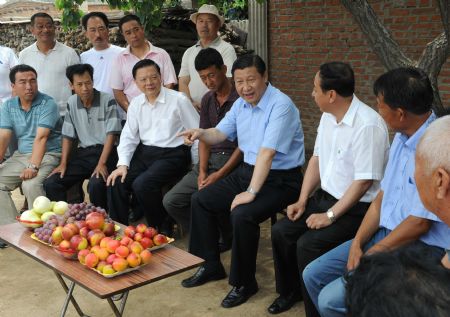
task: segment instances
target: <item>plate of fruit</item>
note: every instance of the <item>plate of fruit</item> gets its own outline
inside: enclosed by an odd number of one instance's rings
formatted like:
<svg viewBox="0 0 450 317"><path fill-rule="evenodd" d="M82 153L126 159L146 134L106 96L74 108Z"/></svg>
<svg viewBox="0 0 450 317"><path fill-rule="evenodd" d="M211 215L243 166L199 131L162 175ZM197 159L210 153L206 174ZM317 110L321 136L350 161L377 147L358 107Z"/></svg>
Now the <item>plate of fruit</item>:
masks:
<svg viewBox="0 0 450 317"><path fill-rule="evenodd" d="M136 241L140 243L146 249L153 251L162 248L176 240L159 233L155 228L149 227L142 223L135 226L129 226L125 228L123 232L124 236L121 238L130 241Z"/></svg>
<svg viewBox="0 0 450 317"><path fill-rule="evenodd" d="M128 239L120 238L115 239L111 237L104 237L98 244L94 245L89 249L83 249L78 252L78 259L80 263L99 274L107 278L111 278L117 276L136 270L149 263L152 255L150 251L143 247L139 242Z"/></svg>

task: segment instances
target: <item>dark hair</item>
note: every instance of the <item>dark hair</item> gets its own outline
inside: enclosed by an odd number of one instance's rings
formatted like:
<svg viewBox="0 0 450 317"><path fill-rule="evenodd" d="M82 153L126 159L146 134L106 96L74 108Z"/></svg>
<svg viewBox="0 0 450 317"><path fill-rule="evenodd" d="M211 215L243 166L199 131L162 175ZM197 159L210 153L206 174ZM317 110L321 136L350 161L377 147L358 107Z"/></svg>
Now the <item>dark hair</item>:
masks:
<svg viewBox="0 0 450 317"><path fill-rule="evenodd" d="M353 95L355 88L355 81L354 74L353 70L349 64L341 62L329 62L321 65L319 70L320 84L322 91L326 91L333 90L337 92L340 96L345 97L349 97Z"/></svg>
<svg viewBox="0 0 450 317"><path fill-rule="evenodd" d="M424 114L431 110L431 108L433 101L433 91L430 80L425 72L419 68L407 67L403 67L388 71L379 77L375 82L373 88L374 94L377 96L382 95L386 104L393 109L400 108L415 114Z"/></svg>
<svg viewBox="0 0 450 317"><path fill-rule="evenodd" d="M260 75L264 76L266 70L266 66L265 63L260 56L252 54L248 54L238 58L233 64L232 69L232 74L234 77L234 73L236 69L243 69L254 66L257 70Z"/></svg>
<svg viewBox="0 0 450 317"><path fill-rule="evenodd" d="M133 68L132 71L133 78L136 79L136 74L138 69L147 67L152 66L154 66L159 74L160 74L160 68L158 64L152 60L150 59L143 59L136 63Z"/></svg>
<svg viewBox="0 0 450 317"><path fill-rule="evenodd" d="M142 24L140 18L136 15L132 14L128 14L121 18L118 25L119 27L119 29L122 33L122 28L123 24L124 24L131 21L137 21L142 27Z"/></svg>
<svg viewBox="0 0 450 317"><path fill-rule="evenodd" d="M450 311L450 271L440 264L440 258L433 254L430 247L415 243L392 252L383 252L363 257L356 270L347 274L346 297L346 303L348 311L348 316L356 317L410 317L447 316Z"/></svg>
<svg viewBox="0 0 450 317"><path fill-rule="evenodd" d="M93 79L93 75L94 71L93 67L89 64L73 64L75 65L68 66L66 69L66 76L73 85L73 79L74 75L83 75L87 71L91 78L92 81Z"/></svg>
<svg viewBox="0 0 450 317"><path fill-rule="evenodd" d="M24 64L21 64L17 65L10 69L9 78L11 83L15 83L15 77L17 73L28 72L33 72L36 76L37 79L37 74L36 70L32 67L28 65Z"/></svg>
<svg viewBox="0 0 450 317"><path fill-rule="evenodd" d="M52 24L54 24L54 21L52 17L48 14L44 12L39 12L32 15L30 20L31 22L31 26L34 26L35 20L37 18L45 18L50 19Z"/></svg>
<svg viewBox="0 0 450 317"><path fill-rule="evenodd" d="M225 64L221 55L216 49L212 48L206 48L201 50L200 50L195 59L195 69L198 71L204 70L210 67L210 66L214 66L218 69L222 69L220 68Z"/></svg>
<svg viewBox="0 0 450 317"><path fill-rule="evenodd" d="M109 27L109 21L106 15L102 12L94 11L95 12L91 12L83 16L81 21L84 29L87 30L87 24L89 19L93 17L97 17L103 20L104 23L107 28Z"/></svg>

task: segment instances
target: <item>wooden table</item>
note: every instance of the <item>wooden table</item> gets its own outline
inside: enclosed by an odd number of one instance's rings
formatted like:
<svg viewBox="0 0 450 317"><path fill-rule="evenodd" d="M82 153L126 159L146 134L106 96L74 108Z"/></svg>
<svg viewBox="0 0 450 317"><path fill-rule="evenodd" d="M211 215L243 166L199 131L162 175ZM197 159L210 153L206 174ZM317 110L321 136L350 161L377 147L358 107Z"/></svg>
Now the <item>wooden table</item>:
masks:
<svg viewBox="0 0 450 317"><path fill-rule="evenodd" d="M65 315L69 301L71 301L80 316L85 316L72 295L76 283L96 296L102 299L106 298L116 316L122 316L128 294L129 291L142 286L174 275L198 266L203 263L203 260L171 245L152 252L152 257L150 263L135 271L112 278L106 278L82 265L77 261L68 260L57 254L52 248L32 239L31 237L32 232L28 230L18 223L11 224L0 226L0 238L14 248L53 270L67 294L62 310L61 316ZM123 294L119 308L115 304L112 297L119 294ZM68 287L62 276L66 277L70 282Z"/></svg>

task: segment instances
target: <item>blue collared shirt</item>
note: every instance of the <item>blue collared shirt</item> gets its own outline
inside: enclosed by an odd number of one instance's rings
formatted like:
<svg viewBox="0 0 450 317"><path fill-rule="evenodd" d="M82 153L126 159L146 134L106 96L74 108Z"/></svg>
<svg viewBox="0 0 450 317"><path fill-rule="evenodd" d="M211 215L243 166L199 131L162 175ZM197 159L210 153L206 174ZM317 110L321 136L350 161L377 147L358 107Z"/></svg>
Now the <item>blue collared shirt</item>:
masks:
<svg viewBox="0 0 450 317"><path fill-rule="evenodd" d="M261 99L255 107L247 103L244 99L240 98L235 102L230 110L216 127L218 130L227 135L228 139L232 141L238 138L238 145L244 156L244 162L254 166L261 147L275 150L276 153L273 159L271 169L284 170L294 168L303 165L305 160L304 155L304 137L300 119L299 111L289 97L269 84Z"/></svg>
<svg viewBox="0 0 450 317"><path fill-rule="evenodd" d="M441 222L437 216L425 209L420 199L414 178L416 146L427 127L437 118L433 112L425 123L409 138L405 134L397 133L395 136L390 149L389 158L384 177L381 183L381 188L384 192L382 201L380 219L380 226L392 230L410 215L431 220L433 224L429 231L419 239L427 244L444 248L450 246L450 228L445 224Z"/></svg>
<svg viewBox="0 0 450 317"><path fill-rule="evenodd" d="M29 112L24 111L20 105L19 97L14 97L8 100L2 105L0 115L0 129L6 129L13 130L18 139L18 149L19 153L24 154L32 153L32 149L38 127L47 128L51 130L46 145L46 152L61 153L61 131L62 121L59 114L57 106L53 98L45 94L38 92L33 101Z"/></svg>

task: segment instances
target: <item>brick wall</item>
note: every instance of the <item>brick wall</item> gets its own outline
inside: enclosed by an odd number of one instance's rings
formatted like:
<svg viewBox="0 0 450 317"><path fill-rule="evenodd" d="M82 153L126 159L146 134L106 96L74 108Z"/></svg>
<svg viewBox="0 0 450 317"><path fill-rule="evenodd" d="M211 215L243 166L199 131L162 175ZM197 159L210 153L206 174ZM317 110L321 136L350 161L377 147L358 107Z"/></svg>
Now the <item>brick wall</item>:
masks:
<svg viewBox="0 0 450 317"><path fill-rule="evenodd" d="M375 106L375 99L372 93L372 85L375 79L385 71L377 56L372 52L367 41L352 16L338 0L324 0L320 1L310 0L275 0L269 2L269 69L271 82L290 96L301 111L307 154L311 155L319 119L321 114L311 97L314 76L322 62L338 60L350 63L354 69L356 78L356 95L371 106ZM378 16L391 32L408 57L415 59L419 58L426 44L440 34L443 30L436 1L430 0L404 0L384 1L368 0ZM450 58L442 68L439 80L439 85L442 101L449 107L450 91Z"/></svg>

